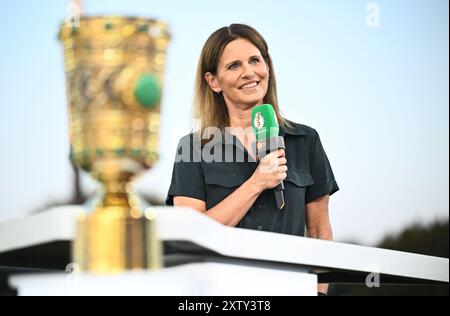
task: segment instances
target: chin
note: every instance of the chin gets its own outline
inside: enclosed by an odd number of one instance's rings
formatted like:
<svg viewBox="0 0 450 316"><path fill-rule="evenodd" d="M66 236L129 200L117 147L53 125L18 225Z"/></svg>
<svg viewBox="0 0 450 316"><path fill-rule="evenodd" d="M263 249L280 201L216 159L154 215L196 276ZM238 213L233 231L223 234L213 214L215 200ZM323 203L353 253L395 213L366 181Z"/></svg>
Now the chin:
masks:
<svg viewBox="0 0 450 316"><path fill-rule="evenodd" d="M243 103L250 104L257 104L258 102L262 102L264 98L265 97L261 95L257 95L251 96L250 95L242 99Z"/></svg>
<svg viewBox="0 0 450 316"><path fill-rule="evenodd" d="M252 107L258 104L259 102L260 104L260 100L256 100L255 98L255 100L251 99L252 100L247 99L246 100L242 100L241 104L245 104L248 107Z"/></svg>

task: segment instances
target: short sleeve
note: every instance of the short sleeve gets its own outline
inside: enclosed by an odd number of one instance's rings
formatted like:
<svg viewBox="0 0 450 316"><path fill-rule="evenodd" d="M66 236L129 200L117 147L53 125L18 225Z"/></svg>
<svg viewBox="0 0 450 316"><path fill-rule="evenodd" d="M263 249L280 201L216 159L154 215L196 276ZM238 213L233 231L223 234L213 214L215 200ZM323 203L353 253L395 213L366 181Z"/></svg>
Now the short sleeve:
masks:
<svg viewBox="0 0 450 316"><path fill-rule="evenodd" d="M331 195L340 189L339 188L335 180L333 172L327 156L321 143L320 138L317 132L315 130L314 138L310 156L310 171L314 181L313 185L306 187L305 203L307 204L322 196L327 195Z"/></svg>
<svg viewBox="0 0 450 316"><path fill-rule="evenodd" d="M165 203L170 206L173 205L173 196L185 196L205 201L206 200L204 176L203 173L200 158L201 156L197 148L193 144L193 135L192 134L182 138L178 144L172 175L171 183Z"/></svg>

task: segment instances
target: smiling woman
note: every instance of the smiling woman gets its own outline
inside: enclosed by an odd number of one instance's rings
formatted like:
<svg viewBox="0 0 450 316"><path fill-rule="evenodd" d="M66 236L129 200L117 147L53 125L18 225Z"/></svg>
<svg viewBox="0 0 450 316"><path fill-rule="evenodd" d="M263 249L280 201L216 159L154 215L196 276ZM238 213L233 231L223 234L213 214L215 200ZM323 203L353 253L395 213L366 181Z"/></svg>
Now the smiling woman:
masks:
<svg viewBox="0 0 450 316"><path fill-rule="evenodd" d="M166 201L168 205L191 207L225 225L252 229L332 240L332 232L328 214L328 197L339 189L317 132L310 127L288 121L281 116L278 105L275 76L266 41L256 30L246 25L234 24L215 31L207 40L202 50L198 66L194 104L196 115L200 123L198 130L182 138L179 144L170 187ZM285 149L276 150L260 159L256 156L252 145L255 139L251 126L252 109L264 103L272 105L280 128L280 136L284 137ZM215 160L211 161L201 155L211 148L224 153L241 153L245 161ZM278 186L285 179L285 204L283 210L279 210L274 202L272 189ZM208 131L212 129L221 132L218 138L216 133L212 139ZM326 292L325 284L318 289ZM220 154L214 157L224 157Z"/></svg>

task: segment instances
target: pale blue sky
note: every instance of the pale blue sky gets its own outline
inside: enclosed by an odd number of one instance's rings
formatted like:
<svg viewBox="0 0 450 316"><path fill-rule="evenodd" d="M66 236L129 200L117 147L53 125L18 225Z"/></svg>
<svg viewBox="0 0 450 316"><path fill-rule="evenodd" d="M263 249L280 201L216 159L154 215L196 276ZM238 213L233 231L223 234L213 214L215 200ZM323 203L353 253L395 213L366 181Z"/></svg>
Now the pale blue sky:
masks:
<svg viewBox="0 0 450 316"><path fill-rule="evenodd" d="M235 22L246 23L258 29L268 41L278 82L281 108L287 118L316 128L321 136L341 190L331 198L330 211L336 240L354 239L367 244L375 243L385 232L392 232L412 222L428 222L437 217L447 219L449 207L449 158L448 135L449 87L448 0L337 1L333 0L307 1L290 0L208 1L85 0L84 12L89 15L108 14L135 15L165 19L169 22L173 38L169 47L163 105L163 120L161 143L161 161L155 169L148 172L139 183L139 190L163 198L169 185L175 148L179 138L189 132L194 74L200 50L208 35L218 28ZM70 195L71 171L67 160L68 152L67 119L62 51L57 39L59 24L66 18L68 1L54 0L31 1L17 0L4 3L0 15L1 47L0 70L0 134L2 178L0 184L0 220L21 216L51 200L62 200ZM376 3L380 9L380 28L371 28L366 25L367 3ZM93 190L93 183L85 177L84 182L87 191Z"/></svg>

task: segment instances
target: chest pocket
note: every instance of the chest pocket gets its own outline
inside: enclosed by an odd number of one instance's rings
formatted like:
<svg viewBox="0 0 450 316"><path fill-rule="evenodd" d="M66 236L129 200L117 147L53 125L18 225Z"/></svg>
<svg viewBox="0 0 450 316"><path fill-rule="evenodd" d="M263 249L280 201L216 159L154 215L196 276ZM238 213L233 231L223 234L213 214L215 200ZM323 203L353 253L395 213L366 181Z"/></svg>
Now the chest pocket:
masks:
<svg viewBox="0 0 450 316"><path fill-rule="evenodd" d="M310 173L306 172L307 171L292 170L288 169L287 174L285 181L291 183L297 187L305 187L314 184L314 181Z"/></svg>
<svg viewBox="0 0 450 316"><path fill-rule="evenodd" d="M235 173L227 173L223 172L221 173L217 173L205 174L206 200L206 205L207 209L213 207L224 199L233 192L247 180L242 175Z"/></svg>
<svg viewBox="0 0 450 316"><path fill-rule="evenodd" d="M306 187L315 183L310 173L305 171L293 170L288 169L286 179L284 180L285 192L284 190L285 195L286 207L290 209L299 209L304 210L305 201Z"/></svg>
<svg viewBox="0 0 450 316"><path fill-rule="evenodd" d="M241 185L245 180L241 175L234 173L214 173L212 174L206 174L205 177L205 183L207 184L220 186L230 188Z"/></svg>

